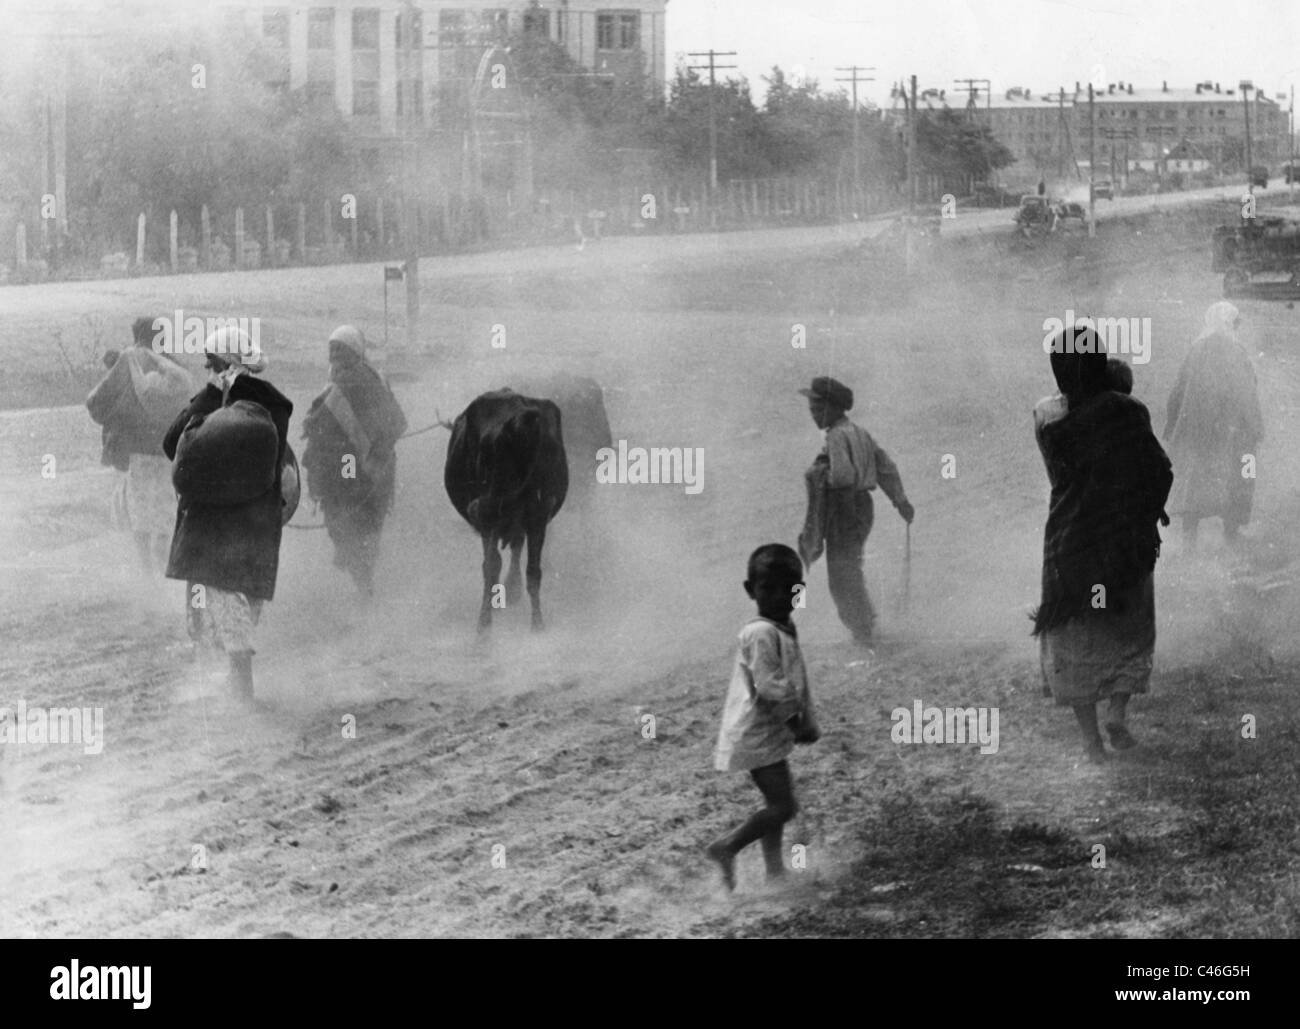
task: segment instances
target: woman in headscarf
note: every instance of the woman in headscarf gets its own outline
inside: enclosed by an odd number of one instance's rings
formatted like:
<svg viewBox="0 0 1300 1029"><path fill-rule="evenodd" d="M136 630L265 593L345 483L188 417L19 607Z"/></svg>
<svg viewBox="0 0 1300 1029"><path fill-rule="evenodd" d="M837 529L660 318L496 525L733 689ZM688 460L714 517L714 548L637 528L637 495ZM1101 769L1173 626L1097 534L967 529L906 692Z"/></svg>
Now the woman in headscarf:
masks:
<svg viewBox="0 0 1300 1029"><path fill-rule="evenodd" d="M1170 498L1169 513L1182 516L1184 542L1188 550L1194 549L1198 525L1202 517L1222 517L1225 540L1236 542L1240 528L1250 520L1255 478L1243 476L1243 458L1254 454L1264 432L1255 374L1248 351L1235 336L1240 320L1237 308L1224 300L1213 304L1206 312L1203 331L1190 348L1168 401L1165 437L1178 477Z"/></svg>
<svg viewBox="0 0 1300 1029"><path fill-rule="evenodd" d="M174 460L182 434L196 418L204 417L237 400L251 401L268 411L279 439L273 487L251 500L235 505L197 503L182 497L177 511L167 577L186 581L190 636L197 642L208 636L230 657L230 685L241 697L252 699L253 630L259 619L263 602L273 599L282 529L281 470L284 464L292 403L272 384L259 377L266 367L266 358L241 330L229 326L212 332L204 343L209 381L174 422L164 438L164 452ZM231 454L232 465L246 459L244 455Z"/></svg>
<svg viewBox="0 0 1300 1029"><path fill-rule="evenodd" d="M87 405L91 418L103 427L103 462L125 472L121 504L127 526L134 537L139 558L146 573L165 564L175 516L176 496L171 483L171 465L163 450L163 437L177 411L184 405L193 388L192 376L169 355L155 350L152 345L155 319L141 317L133 323L133 346L118 354L105 377L88 396Z"/></svg>
<svg viewBox="0 0 1300 1029"><path fill-rule="evenodd" d="M365 338L358 328L344 324L329 336L330 385L315 399L304 421L303 436L309 441L303 459L310 495L321 504L325 522L335 548L334 564L348 572L364 598L373 596L373 579L381 529L394 497L396 465L395 443L406 430L408 423L383 376L365 359Z"/></svg>
<svg viewBox="0 0 1300 1029"><path fill-rule="evenodd" d="M1034 633L1039 639L1045 692L1075 711L1090 761L1101 762L1107 758L1099 730L1096 703L1109 700L1106 727L1113 747L1124 750L1136 743L1125 725L1129 696L1147 691L1155 640L1153 571L1161 543L1157 526L1172 480L1169 461L1152 431L1149 414L1142 402L1109 389L1106 348L1091 328L1078 327L1065 330L1052 341L1051 364L1061 395L1040 403L1035 412L1035 431L1052 489L1045 534L1041 602L1034 615Z"/></svg>

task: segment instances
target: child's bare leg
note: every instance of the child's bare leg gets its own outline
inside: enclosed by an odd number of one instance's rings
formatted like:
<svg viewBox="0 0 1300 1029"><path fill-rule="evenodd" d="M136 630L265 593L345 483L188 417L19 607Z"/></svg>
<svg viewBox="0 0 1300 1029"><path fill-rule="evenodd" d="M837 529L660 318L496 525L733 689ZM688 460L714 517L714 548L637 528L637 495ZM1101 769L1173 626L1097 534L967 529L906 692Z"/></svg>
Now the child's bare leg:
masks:
<svg viewBox="0 0 1300 1029"><path fill-rule="evenodd" d="M784 873L782 849L783 825L798 813L788 763L781 762L751 771L751 776L764 796L766 806L754 814L735 831L711 844L707 850L708 855L721 866L727 889L734 889L734 858L745 846L762 839L768 878L776 878Z"/></svg>

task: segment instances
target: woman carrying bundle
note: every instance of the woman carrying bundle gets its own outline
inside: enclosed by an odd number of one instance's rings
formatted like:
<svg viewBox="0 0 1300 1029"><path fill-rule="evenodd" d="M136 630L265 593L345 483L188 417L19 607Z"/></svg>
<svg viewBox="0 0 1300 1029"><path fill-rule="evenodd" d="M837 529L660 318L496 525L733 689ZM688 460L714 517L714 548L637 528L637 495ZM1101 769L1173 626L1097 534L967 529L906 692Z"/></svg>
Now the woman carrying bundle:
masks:
<svg viewBox="0 0 1300 1029"><path fill-rule="evenodd" d="M229 327L216 330L204 342L209 382L170 427L163 442L166 454L176 460L175 479L180 497L167 576L186 581L190 636L197 641L208 635L229 656L231 688L244 699L252 699L253 632L264 602L273 599L282 529L281 475L285 460L292 403L270 383L259 377L267 364L264 356L242 331Z"/></svg>

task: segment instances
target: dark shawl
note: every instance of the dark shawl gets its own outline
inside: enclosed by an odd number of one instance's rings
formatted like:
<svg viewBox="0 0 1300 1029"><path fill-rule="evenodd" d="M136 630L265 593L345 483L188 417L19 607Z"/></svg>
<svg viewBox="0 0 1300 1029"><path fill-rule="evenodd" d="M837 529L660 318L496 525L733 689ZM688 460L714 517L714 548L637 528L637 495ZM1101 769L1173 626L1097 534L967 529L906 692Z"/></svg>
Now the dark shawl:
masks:
<svg viewBox="0 0 1300 1029"><path fill-rule="evenodd" d="M276 426L280 448L274 485L262 496L241 505L219 507L195 504L179 507L166 576L245 594L251 599L273 599L282 529L281 516L280 470L284 460L292 403L268 381L241 373L230 387L229 400L250 400L266 408ZM222 406L222 392L210 384L192 398L188 407L179 415L164 437L163 447L167 457L173 460L180 436L193 417L213 412Z"/></svg>
<svg viewBox="0 0 1300 1029"><path fill-rule="evenodd" d="M1094 586L1103 585L1111 608L1123 591L1140 583L1154 568L1161 544L1157 525L1173 480L1170 462L1153 433L1147 408L1138 400L1106 390L1106 356L1103 348L1092 354L1052 353L1052 364L1060 388L1069 401L1069 413L1037 431L1051 487L1051 499L1045 532L1041 603L1033 616L1035 636L1093 610Z"/></svg>
<svg viewBox="0 0 1300 1029"><path fill-rule="evenodd" d="M334 366L332 384L314 400L304 422L303 435L308 441L302 463L307 475L309 494L326 504L371 502L386 510L391 501L395 483L395 442L406 432L408 422L385 380L370 364L361 361L349 366ZM334 390L340 391L346 399L369 445L368 452L358 453L359 441L353 441L325 403ZM357 479L344 479L341 473L343 456L349 452L357 457Z"/></svg>

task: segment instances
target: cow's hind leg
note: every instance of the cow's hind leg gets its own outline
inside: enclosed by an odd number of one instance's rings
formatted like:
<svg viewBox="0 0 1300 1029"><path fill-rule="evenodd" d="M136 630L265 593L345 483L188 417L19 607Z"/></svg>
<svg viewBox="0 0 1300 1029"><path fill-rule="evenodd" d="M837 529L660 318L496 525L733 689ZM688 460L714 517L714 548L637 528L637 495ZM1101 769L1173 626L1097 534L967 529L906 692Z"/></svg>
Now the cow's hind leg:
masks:
<svg viewBox="0 0 1300 1029"><path fill-rule="evenodd" d="M507 606L513 606L520 601L522 594L522 582L520 568L520 554L525 542L522 537L511 544L511 562L504 585L505 599Z"/></svg>
<svg viewBox="0 0 1300 1029"><path fill-rule="evenodd" d="M532 629L536 632L545 629L540 604L540 588L542 576L541 558L546 532L546 526L544 522L535 527L530 527L527 534L527 545L528 549L526 571L527 589L531 604Z"/></svg>
<svg viewBox="0 0 1300 1029"><path fill-rule="evenodd" d="M483 549L483 589L478 628L479 633L485 633L490 629L492 620L492 600L494 588L498 581L502 563L497 540L491 532L482 535Z"/></svg>

